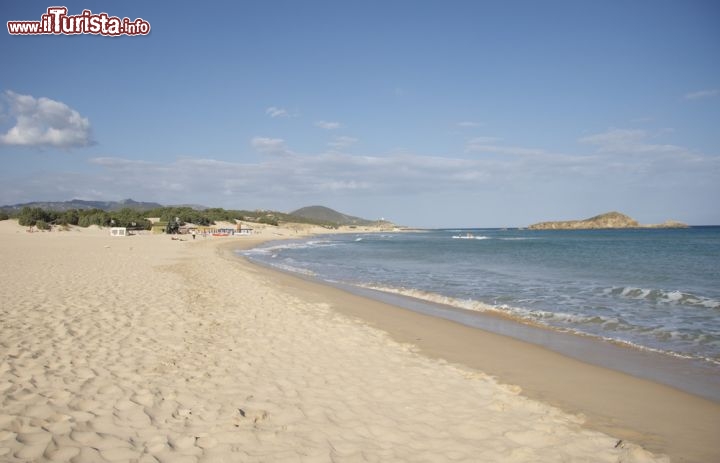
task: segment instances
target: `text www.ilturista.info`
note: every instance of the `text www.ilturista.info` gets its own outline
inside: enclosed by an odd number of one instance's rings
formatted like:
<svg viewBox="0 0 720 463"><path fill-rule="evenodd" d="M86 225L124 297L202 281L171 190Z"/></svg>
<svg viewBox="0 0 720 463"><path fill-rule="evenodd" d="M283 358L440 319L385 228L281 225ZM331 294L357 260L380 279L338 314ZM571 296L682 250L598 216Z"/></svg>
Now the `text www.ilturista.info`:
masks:
<svg viewBox="0 0 720 463"><path fill-rule="evenodd" d="M41 15L41 21L7 21L8 32L12 35L62 35L89 34L111 36L120 36L125 35L132 36L149 34L151 29L150 23L140 18L133 20L111 16L106 13L93 14L91 10L85 9L81 14L68 16L66 7L49 7L46 14Z"/></svg>

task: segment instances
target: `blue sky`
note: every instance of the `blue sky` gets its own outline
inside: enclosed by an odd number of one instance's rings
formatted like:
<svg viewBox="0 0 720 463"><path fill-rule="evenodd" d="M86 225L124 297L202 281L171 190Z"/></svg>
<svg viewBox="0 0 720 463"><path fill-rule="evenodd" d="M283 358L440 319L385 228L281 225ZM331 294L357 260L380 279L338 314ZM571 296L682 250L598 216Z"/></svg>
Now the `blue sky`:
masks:
<svg viewBox="0 0 720 463"><path fill-rule="evenodd" d="M121 37L0 34L3 63L0 73L0 204L45 200L130 198L167 204L191 203L230 208L291 210L316 203L367 218L384 217L406 225L435 227L524 226L537 221L581 218L616 209L646 223L672 218L694 224L720 224L720 3L712 1L527 1L304 1L173 2L171 9L156 2L65 2L70 15L86 10L150 22L152 29L148 36ZM38 20L52 3L7 0L0 8L1 21Z"/></svg>

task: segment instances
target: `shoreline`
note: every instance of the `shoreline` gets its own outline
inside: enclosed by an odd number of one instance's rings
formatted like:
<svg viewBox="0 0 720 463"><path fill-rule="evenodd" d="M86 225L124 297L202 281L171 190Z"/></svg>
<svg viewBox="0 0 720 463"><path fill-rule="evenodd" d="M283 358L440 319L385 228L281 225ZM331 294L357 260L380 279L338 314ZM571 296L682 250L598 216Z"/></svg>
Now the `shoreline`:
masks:
<svg viewBox="0 0 720 463"><path fill-rule="evenodd" d="M676 461L699 462L717 459L717 447L706 435L718 427L707 409L686 425L694 440L680 432L675 441L626 423L607 412L613 432L603 433L580 408L554 406L552 396L531 398L529 386L505 379L488 365L468 366L451 358L454 349L490 349L483 353L511 371L526 362L546 361L525 374L539 381L549 374L546 367L559 367L554 376L578 375L581 371L539 348L432 318L265 269L237 257L232 250L273 239L298 237L294 230L274 228L254 237L180 240L163 235L109 237L107 230L85 229L59 233L27 233L15 224L0 221L0 284L5 297L0 305L0 391L0 460L11 462L36 461L71 461L78 463L133 461L144 463L226 461L273 462L406 461L485 461L489 462L576 461L642 463L667 462L666 452ZM674 431L689 418L686 413L663 423ZM689 403L684 395L678 405L661 404L670 412ZM582 398L580 402L607 399L608 393ZM663 399L678 400L677 390ZM705 434L694 426L706 426Z"/></svg>
<svg viewBox="0 0 720 463"><path fill-rule="evenodd" d="M329 280L275 266L268 262L238 255L256 265L302 279L339 289L345 292L437 318L453 321L472 328L478 329L524 341L577 360L675 388L681 391L707 399L720 404L720 371L711 360L683 356L676 353L649 348L617 339L608 338L569 329L564 329L535 322L500 311L477 311L400 292ZM306 237L297 237L286 241L291 242L317 238L317 234ZM262 243L252 247L261 247Z"/></svg>
<svg viewBox="0 0 720 463"><path fill-rule="evenodd" d="M720 403L649 379L645 379L605 366L595 365L536 344L432 315L425 314L327 283L266 266L239 255L233 251L258 246L264 241L258 241L252 245L240 247L235 244L220 245L227 258L247 263L285 290L299 297L329 303L336 310L386 332L396 341L415 345L422 355L456 364L491 375L502 383L519 386L523 395L557 407L569 413L585 417L588 428L638 443L650 451L669 455L673 461L711 461L720 458L720 447L717 443L716 430L720 428ZM562 333L546 330L551 338Z"/></svg>
<svg viewBox="0 0 720 463"><path fill-rule="evenodd" d="M716 365L700 359L679 357L664 351L656 351L615 340L603 338L580 332L560 329L545 325L530 323L524 320L500 313L475 312L457 307L398 294L340 283L333 283L315 279L311 276L295 275L300 278L337 288L343 291L415 312L461 324L468 327L519 340L579 361L664 385L720 404L720 373ZM285 269L267 268L285 273ZM260 262L252 263L263 266Z"/></svg>

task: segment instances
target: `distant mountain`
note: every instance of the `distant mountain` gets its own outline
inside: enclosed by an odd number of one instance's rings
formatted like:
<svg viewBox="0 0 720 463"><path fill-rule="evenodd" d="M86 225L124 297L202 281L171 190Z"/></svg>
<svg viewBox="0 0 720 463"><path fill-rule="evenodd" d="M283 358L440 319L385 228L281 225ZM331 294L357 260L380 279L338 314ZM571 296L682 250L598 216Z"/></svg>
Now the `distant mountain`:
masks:
<svg viewBox="0 0 720 463"><path fill-rule="evenodd" d="M47 210L62 212L72 209L86 210L87 209L101 209L107 211L114 211L126 208L137 210L149 210L163 207L161 204L152 202L138 202L131 199L127 199L119 201L90 201L74 199L73 200L60 202L32 202L3 206L0 209L7 211L12 211L19 210L25 207L41 208Z"/></svg>
<svg viewBox="0 0 720 463"><path fill-rule="evenodd" d="M369 220L347 215L323 206L307 206L289 213L290 216L299 217L304 219L322 223L341 225L357 225L364 226L378 223L378 221Z"/></svg>
<svg viewBox="0 0 720 463"><path fill-rule="evenodd" d="M562 230L585 229L613 229L636 228L687 228L687 225L679 222L669 220L662 224L652 225L641 225L634 219L624 214L613 211L583 220L560 221L550 222L543 222L530 225L528 229L545 230L557 229Z"/></svg>

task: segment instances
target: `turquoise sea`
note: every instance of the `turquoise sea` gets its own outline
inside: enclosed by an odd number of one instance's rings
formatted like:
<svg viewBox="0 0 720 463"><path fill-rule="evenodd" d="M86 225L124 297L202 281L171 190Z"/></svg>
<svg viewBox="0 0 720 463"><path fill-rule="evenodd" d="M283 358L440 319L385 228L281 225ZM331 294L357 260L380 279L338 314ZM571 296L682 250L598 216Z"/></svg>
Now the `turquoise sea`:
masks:
<svg viewBox="0 0 720 463"><path fill-rule="evenodd" d="M526 324L544 327L635 349L647 351L720 369L720 227L694 227L687 229L647 229L568 231L544 231L509 229L450 229L400 233L332 235L303 240L270 243L242 253L251 260L335 284L408 296L434 304L449 305L473 313L496 314Z"/></svg>

